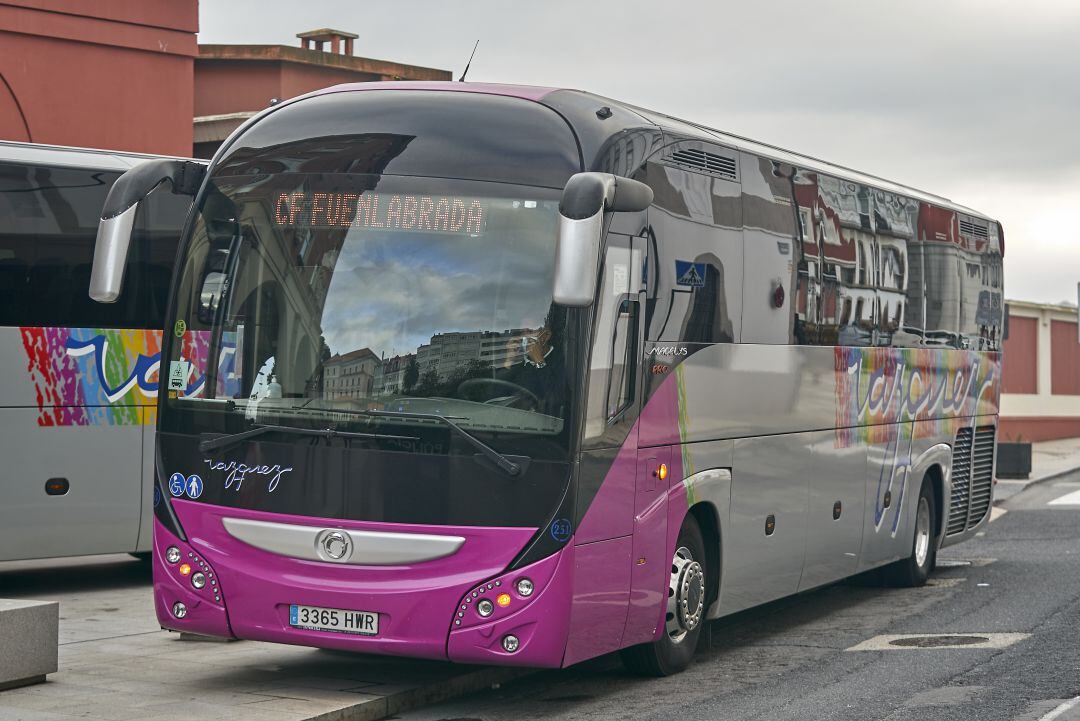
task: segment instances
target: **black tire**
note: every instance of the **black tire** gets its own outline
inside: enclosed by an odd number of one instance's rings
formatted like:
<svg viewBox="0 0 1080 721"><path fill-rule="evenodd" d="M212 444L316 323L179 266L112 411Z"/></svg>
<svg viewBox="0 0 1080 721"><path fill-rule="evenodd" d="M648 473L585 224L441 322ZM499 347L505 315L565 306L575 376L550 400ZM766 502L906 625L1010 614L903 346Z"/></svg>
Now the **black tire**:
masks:
<svg viewBox="0 0 1080 721"><path fill-rule="evenodd" d="M682 671L690 664L704 626L708 583L705 546L702 534L695 518L688 513L681 527L672 561L672 584L678 582L691 589L685 600L694 606L687 611L692 620L692 628L686 629L682 622L686 615L681 616L668 612L666 626L660 638L655 642L643 644L624 649L620 654L627 669L637 675L659 677L668 676ZM674 590L669 587L669 598L674 597Z"/></svg>
<svg viewBox="0 0 1080 721"><path fill-rule="evenodd" d="M936 534L938 511L931 479L925 476L922 483L916 509L911 550L909 557L882 568L882 578L887 585L898 587L920 587L926 584L928 578L936 563ZM926 540L926 549L920 549L920 540Z"/></svg>

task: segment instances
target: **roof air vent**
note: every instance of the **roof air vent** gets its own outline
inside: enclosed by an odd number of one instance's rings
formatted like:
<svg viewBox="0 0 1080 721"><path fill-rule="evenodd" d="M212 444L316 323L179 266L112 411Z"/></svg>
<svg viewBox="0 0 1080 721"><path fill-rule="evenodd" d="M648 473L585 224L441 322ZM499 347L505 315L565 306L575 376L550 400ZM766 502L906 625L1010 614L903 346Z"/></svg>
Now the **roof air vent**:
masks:
<svg viewBox="0 0 1080 721"><path fill-rule="evenodd" d="M697 148L687 147L682 147L670 153L668 157L668 162L685 169L714 176L733 181L738 179L736 162L734 158Z"/></svg>
<svg viewBox="0 0 1080 721"><path fill-rule="evenodd" d="M959 224L960 231L962 235L983 239L988 239L989 235L989 227L984 223L960 219Z"/></svg>

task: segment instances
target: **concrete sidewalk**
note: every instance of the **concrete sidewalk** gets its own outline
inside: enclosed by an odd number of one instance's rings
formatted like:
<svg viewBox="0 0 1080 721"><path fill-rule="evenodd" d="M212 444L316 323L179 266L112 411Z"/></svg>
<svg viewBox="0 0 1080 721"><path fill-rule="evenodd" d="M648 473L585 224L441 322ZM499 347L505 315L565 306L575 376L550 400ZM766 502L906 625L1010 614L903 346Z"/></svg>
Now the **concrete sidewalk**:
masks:
<svg viewBox="0 0 1080 721"><path fill-rule="evenodd" d="M995 503L1002 502L1015 495L1031 484L1058 478L1080 469L1080 437L1032 443L1032 471L1028 479L1013 480L1009 479L997 479L995 490Z"/></svg>
<svg viewBox="0 0 1080 721"><path fill-rule="evenodd" d="M153 611L149 565L123 556L99 556L80 559L0 563L0 594L5 597L60 601L59 669L43 684L0 692L0 721L71 721L76 718L106 721L151 720L232 721L366 721L482 689L520 675L526 671L391 659L248 641L224 642L181 640L178 634L160 631Z"/></svg>

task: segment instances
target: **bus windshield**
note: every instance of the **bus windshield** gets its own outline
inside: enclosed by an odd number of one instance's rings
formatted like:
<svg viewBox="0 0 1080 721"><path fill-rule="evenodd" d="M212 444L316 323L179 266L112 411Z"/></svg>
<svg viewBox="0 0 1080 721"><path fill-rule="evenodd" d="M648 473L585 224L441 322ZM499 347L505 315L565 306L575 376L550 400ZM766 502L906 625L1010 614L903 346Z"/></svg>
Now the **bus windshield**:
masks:
<svg viewBox="0 0 1080 721"><path fill-rule="evenodd" d="M495 449L556 458L565 456L569 384L564 354L564 312L552 303L551 290L557 219L557 193L549 189L474 181L345 173L258 172L214 177L200 205L182 264L167 377L167 407L177 424L163 418L163 429L236 434L266 425L372 434L400 450L448 448L449 444L418 443L431 432L446 433L444 418L471 434L482 434Z"/></svg>

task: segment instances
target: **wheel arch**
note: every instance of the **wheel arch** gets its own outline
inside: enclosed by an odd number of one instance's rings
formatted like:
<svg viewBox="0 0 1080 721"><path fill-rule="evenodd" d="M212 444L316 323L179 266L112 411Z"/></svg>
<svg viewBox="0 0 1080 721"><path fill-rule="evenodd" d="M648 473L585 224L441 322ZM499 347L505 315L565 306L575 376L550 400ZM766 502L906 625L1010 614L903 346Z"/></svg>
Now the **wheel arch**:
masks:
<svg viewBox="0 0 1080 721"><path fill-rule="evenodd" d="M939 548L944 537L946 525L945 519L948 515L948 502L951 496L950 474L952 459L952 446L945 443L938 443L929 448L912 461L912 476L919 479L920 486L924 479L930 478L937 508L934 533Z"/></svg>
<svg viewBox="0 0 1080 721"><path fill-rule="evenodd" d="M706 591L706 616L718 600L722 571L722 537L719 513L715 505L708 501L699 501L688 509L687 515L694 517L698 525L705 543L707 577L709 581Z"/></svg>

